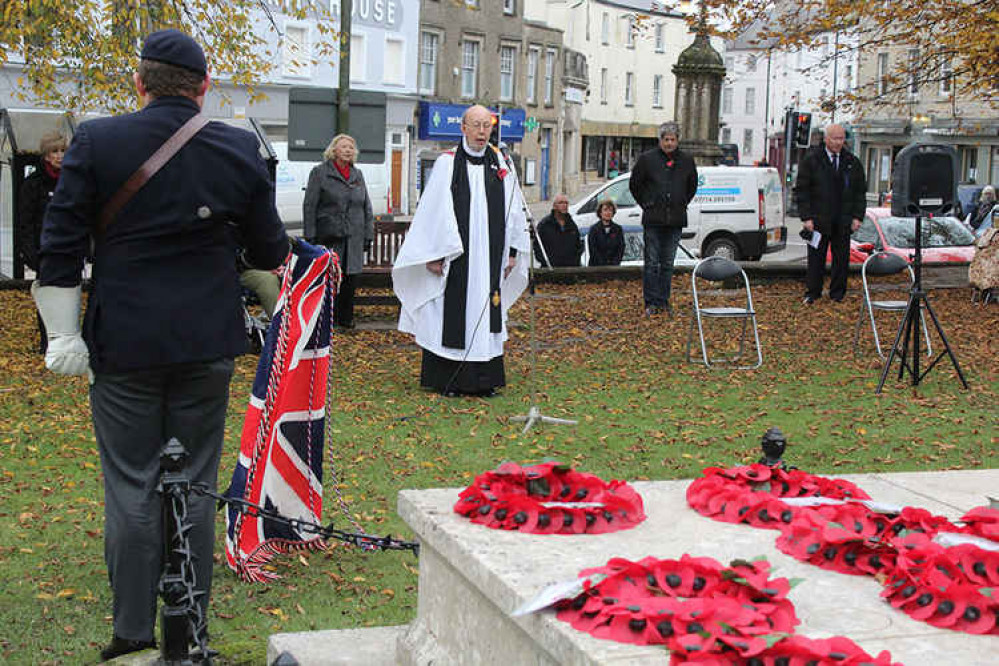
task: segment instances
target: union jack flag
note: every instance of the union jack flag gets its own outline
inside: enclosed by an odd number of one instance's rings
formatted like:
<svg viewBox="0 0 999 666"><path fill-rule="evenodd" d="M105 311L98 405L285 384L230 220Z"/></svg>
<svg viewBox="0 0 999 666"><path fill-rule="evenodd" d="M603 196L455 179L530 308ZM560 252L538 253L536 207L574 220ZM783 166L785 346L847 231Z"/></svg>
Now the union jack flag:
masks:
<svg viewBox="0 0 999 666"><path fill-rule="evenodd" d="M239 458L226 497L243 499L279 513L286 518L319 523L322 512L323 455L333 300L341 277L338 257L324 248L299 242L285 269L278 303L260 358L242 432ZM263 581L276 577L263 566L276 554L306 548L322 548L325 544L316 534L244 512L232 504L227 505L226 563L245 581Z"/></svg>

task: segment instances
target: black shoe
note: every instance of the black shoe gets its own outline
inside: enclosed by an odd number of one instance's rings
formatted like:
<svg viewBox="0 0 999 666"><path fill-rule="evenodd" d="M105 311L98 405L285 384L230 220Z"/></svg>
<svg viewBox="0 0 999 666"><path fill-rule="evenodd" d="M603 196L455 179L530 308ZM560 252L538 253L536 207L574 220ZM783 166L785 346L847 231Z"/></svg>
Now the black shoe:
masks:
<svg viewBox="0 0 999 666"><path fill-rule="evenodd" d="M114 635L108 646L101 650L100 657L102 662L111 660L123 655L156 647L156 640L147 641L139 640L124 639Z"/></svg>
<svg viewBox="0 0 999 666"><path fill-rule="evenodd" d="M805 305L811 305L815 303L816 299L810 295L806 295L803 300L802 303Z"/></svg>
<svg viewBox="0 0 999 666"><path fill-rule="evenodd" d="M645 309L645 317L651 317L660 315L663 311L662 307L656 306L650 306Z"/></svg>
<svg viewBox="0 0 999 666"><path fill-rule="evenodd" d="M844 297L842 296L838 296L840 297L831 297L831 301L838 303L842 303Z"/></svg>

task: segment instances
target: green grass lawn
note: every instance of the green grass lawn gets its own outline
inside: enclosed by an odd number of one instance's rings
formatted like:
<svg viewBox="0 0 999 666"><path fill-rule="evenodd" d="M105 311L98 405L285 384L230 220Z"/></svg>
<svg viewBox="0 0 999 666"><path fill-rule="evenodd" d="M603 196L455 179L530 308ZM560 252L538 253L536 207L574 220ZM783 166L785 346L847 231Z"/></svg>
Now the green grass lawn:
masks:
<svg viewBox="0 0 999 666"><path fill-rule="evenodd" d="M754 288L766 360L760 371L720 372L682 363L689 316L689 281L676 278L678 319L646 319L640 316L640 285L636 282L541 287L535 317L540 350L532 363L528 303L518 303L507 353L508 387L495 399L446 399L418 390L419 351L396 331L366 331L337 336L333 357L335 384L332 451L345 497L361 525L369 532L411 536L394 511L400 489L466 485L475 475L508 459L524 463L553 457L607 478L641 479L691 478L705 466L753 462L759 455L758 441L768 427L778 425L789 438L788 460L815 473L998 467L996 409L999 384L999 309L971 306L967 290L937 290L931 298L972 387L964 392L946 359L916 389L891 377L882 396L874 395L881 367L864 336L866 357L852 355L853 324L860 301L852 294L844 304L799 305L800 285L783 282ZM103 496L98 458L90 424L86 381L46 374L34 346L34 314L26 294L0 291L0 593L0 662L15 664L91 664L111 633L109 593L103 559ZM276 632L402 624L416 613L417 561L408 552L366 553L347 547L280 557L273 565L282 578L270 584L242 584L224 567L221 514L210 629L225 664L263 663L267 635ZM256 357L243 357L233 383L220 487L228 486ZM545 415L579 419L577 427L549 426L523 434L508 417L525 413L535 401ZM336 507L327 483L326 521L351 529ZM388 309L367 309L360 319L389 318Z"/></svg>

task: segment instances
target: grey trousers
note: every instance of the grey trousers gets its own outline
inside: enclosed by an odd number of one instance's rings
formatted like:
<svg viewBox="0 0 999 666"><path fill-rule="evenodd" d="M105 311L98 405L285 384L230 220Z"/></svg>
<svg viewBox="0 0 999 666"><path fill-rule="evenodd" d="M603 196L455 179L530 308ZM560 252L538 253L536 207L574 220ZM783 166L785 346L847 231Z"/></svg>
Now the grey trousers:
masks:
<svg viewBox="0 0 999 666"><path fill-rule="evenodd" d="M235 365L231 358L216 361L173 365L132 372L98 374L90 390L92 414L104 478L105 502L105 555L113 596L114 635L129 640L153 640L156 620L157 591L163 558L160 496L156 489L160 474L159 453L168 439L175 436L188 451L188 478L195 483L204 483L215 491L224 432L229 382ZM206 611L211 584L214 540L214 508L211 499L191 495L188 512L195 528L190 532L198 589L205 592L201 600Z"/></svg>

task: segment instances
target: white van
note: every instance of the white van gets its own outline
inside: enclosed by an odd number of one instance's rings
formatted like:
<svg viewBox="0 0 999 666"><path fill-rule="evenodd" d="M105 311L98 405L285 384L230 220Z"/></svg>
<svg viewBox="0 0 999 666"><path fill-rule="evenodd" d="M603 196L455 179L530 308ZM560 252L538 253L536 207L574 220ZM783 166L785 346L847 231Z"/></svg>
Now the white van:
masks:
<svg viewBox="0 0 999 666"><path fill-rule="evenodd" d="M762 255L783 250L787 242L781 179L776 169L769 167L712 166L698 168L698 188L696 196L688 208L688 226L684 228L681 243L693 253L702 257L721 256L735 260L758 261ZM608 198L615 202L618 211L614 218L627 232L640 228L642 211L632 196L629 187L630 172L612 180L580 201L570 205L569 210L581 232L585 233L597 220L596 209L599 201Z"/></svg>
<svg viewBox="0 0 999 666"><path fill-rule="evenodd" d="M300 236L303 232L303 210L302 205L310 172L319 162L287 161L287 142L276 141L271 144L278 160L275 179L276 203L279 216L289 233ZM388 180L387 182L385 163L371 164L356 164L363 175L375 215L385 214L387 209Z"/></svg>

